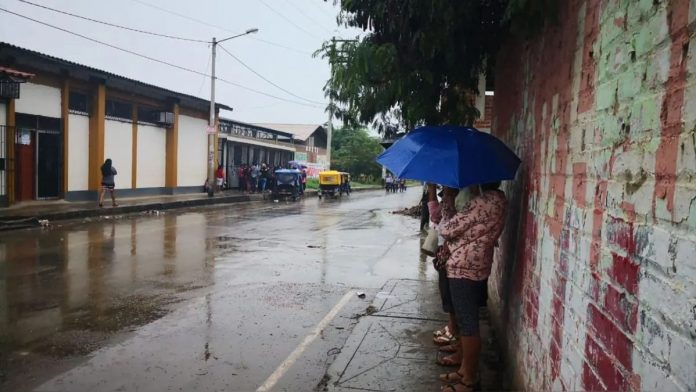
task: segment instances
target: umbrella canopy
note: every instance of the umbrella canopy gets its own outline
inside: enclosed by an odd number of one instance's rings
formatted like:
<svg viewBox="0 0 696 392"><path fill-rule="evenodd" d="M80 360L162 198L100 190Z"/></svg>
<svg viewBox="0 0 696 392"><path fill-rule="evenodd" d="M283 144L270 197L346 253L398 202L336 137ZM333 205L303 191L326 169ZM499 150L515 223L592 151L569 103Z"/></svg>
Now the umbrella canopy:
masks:
<svg viewBox="0 0 696 392"><path fill-rule="evenodd" d="M304 169L308 167L298 161L294 160L293 161L289 161L288 164L292 167L293 167L300 169Z"/></svg>
<svg viewBox="0 0 696 392"><path fill-rule="evenodd" d="M461 189L468 186L513 179L521 161L502 141L487 133L471 128L451 126L427 126L418 128L409 133L377 157L377 162L386 167L398 177L435 183Z"/></svg>

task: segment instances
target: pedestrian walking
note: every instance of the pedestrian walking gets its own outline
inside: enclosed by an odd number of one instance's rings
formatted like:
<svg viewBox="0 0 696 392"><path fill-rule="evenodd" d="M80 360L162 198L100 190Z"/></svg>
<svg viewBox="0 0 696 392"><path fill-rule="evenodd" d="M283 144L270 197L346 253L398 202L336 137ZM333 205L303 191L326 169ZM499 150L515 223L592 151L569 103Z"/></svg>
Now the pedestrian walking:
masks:
<svg viewBox="0 0 696 392"><path fill-rule="evenodd" d="M103 200L106 190L110 192L113 207L117 207L118 205L115 198L115 181L114 176L117 175L117 170L113 167L111 159L106 159L100 169L102 175L101 188L99 198L99 207L103 207Z"/></svg>
<svg viewBox="0 0 696 392"><path fill-rule="evenodd" d="M394 180L394 178L390 175L392 174L387 174L385 180L385 188L387 193L391 192Z"/></svg>

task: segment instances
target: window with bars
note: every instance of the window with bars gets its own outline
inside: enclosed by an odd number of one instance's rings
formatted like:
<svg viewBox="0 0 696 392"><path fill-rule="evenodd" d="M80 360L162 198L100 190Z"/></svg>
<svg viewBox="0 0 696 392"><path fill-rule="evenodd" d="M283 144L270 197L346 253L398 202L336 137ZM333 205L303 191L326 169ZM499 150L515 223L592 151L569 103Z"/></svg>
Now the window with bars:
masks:
<svg viewBox="0 0 696 392"><path fill-rule="evenodd" d="M107 99L106 102L106 116L117 119L126 120L132 121L132 104L113 100Z"/></svg>

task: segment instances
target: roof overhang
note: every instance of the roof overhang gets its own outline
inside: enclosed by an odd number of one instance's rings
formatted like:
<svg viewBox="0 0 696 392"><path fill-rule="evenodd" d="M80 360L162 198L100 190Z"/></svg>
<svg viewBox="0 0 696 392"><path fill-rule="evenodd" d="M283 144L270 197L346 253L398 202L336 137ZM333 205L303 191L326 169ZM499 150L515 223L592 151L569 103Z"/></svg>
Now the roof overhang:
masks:
<svg viewBox="0 0 696 392"><path fill-rule="evenodd" d="M8 67L25 67L35 71L44 72L48 74L61 74L70 76L71 78L87 82L98 82L115 89L128 92L152 99L175 102L185 107L208 112L210 105L210 101L190 95L184 94L101 70L52 56L12 45L0 41L0 63ZM216 104L216 109L233 110L230 106L222 104Z"/></svg>

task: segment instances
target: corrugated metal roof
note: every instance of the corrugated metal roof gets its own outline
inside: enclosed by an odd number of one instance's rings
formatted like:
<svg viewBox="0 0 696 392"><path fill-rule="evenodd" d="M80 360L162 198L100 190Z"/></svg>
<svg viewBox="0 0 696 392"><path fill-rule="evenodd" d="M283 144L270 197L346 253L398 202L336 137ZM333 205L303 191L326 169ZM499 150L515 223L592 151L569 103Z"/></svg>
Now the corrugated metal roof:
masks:
<svg viewBox="0 0 696 392"><path fill-rule="evenodd" d="M252 125L258 126L272 129L293 134L296 139L302 140L306 140L314 133L319 129L324 129L323 125L319 124L289 124L267 123L256 123Z"/></svg>
<svg viewBox="0 0 696 392"><path fill-rule="evenodd" d="M258 124L248 123L228 118L221 117L220 120L221 124L223 122L234 123L240 125L251 127L277 134L290 138L294 138L294 135L291 133L283 131L278 129L266 127L262 125Z"/></svg>
<svg viewBox="0 0 696 392"><path fill-rule="evenodd" d="M36 75L26 72L24 72L10 68L2 66L0 66L0 74L5 74L11 76L27 79L32 77Z"/></svg>
<svg viewBox="0 0 696 392"><path fill-rule="evenodd" d="M152 95L167 96L180 99L182 104L188 104L188 106L203 107L210 105L210 101L190 95L181 93L102 70L21 47L5 42L0 42L0 61L7 61L6 56L11 56L15 62L21 65L30 65L22 63L22 59L17 56L23 55L32 58L38 62L43 61L49 64L44 64L43 69L40 64L30 64L47 72L59 73L63 70L67 70L75 72L84 72L83 79L103 79L112 87L127 90L136 88L144 95ZM217 103L216 106L222 109L229 110L233 109L226 105ZM45 69L50 64L56 69ZM73 72L70 76L77 77Z"/></svg>

